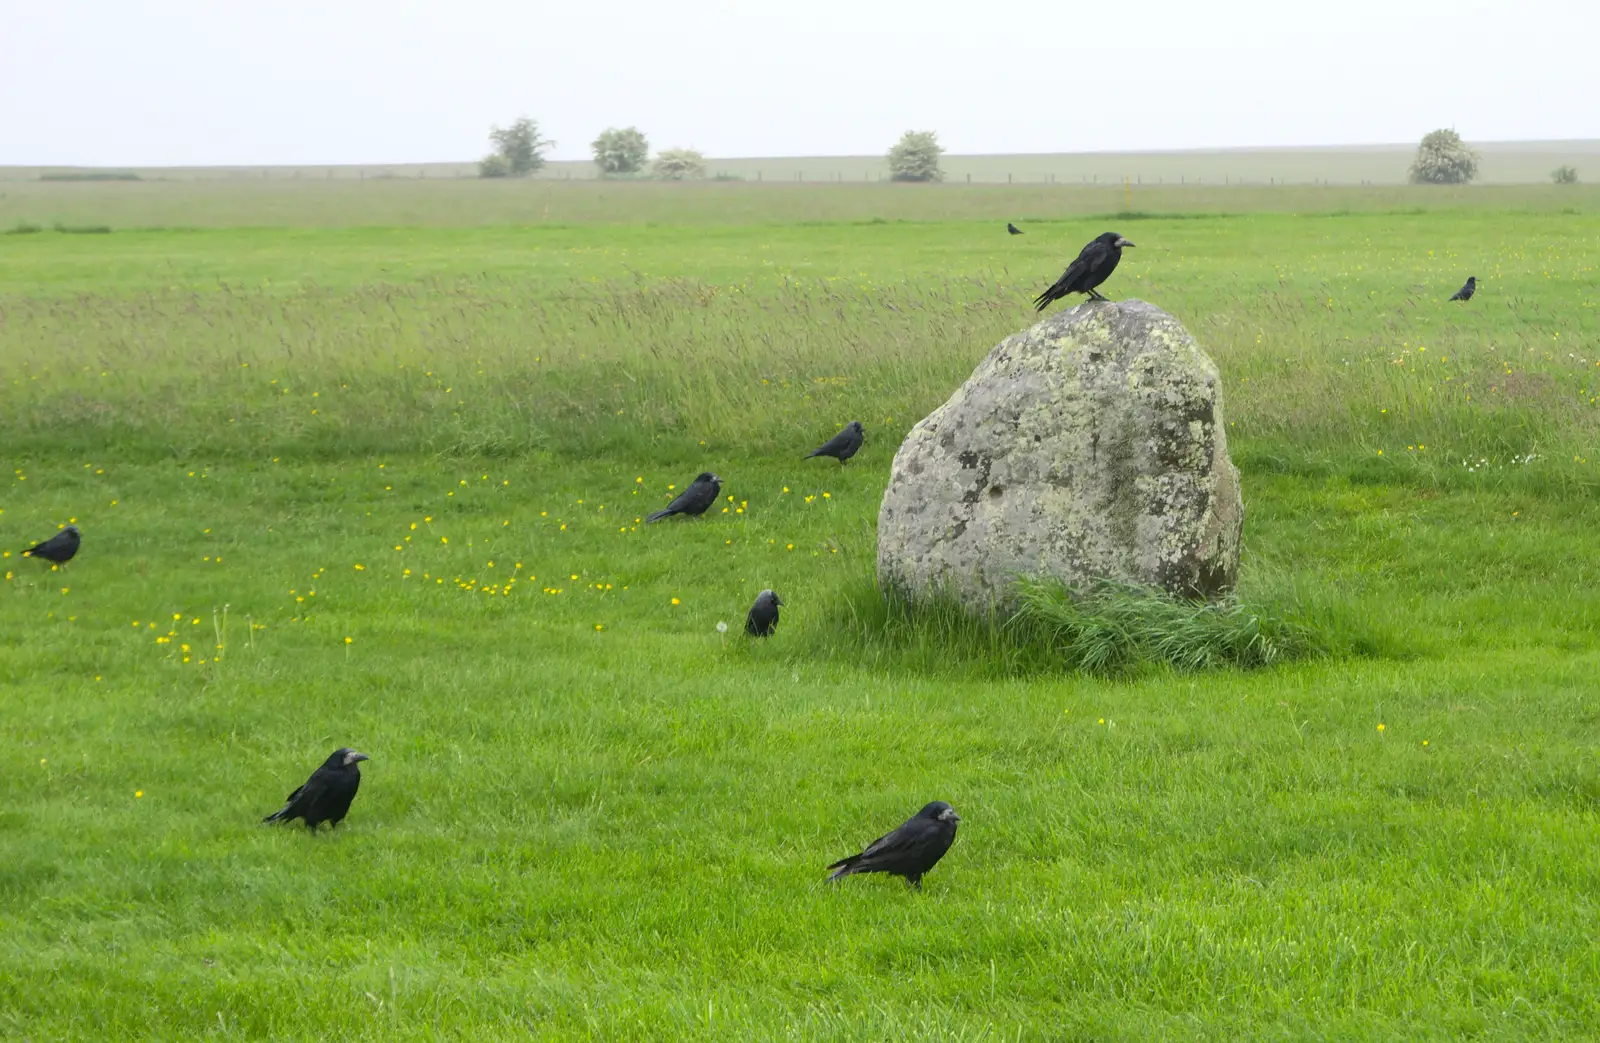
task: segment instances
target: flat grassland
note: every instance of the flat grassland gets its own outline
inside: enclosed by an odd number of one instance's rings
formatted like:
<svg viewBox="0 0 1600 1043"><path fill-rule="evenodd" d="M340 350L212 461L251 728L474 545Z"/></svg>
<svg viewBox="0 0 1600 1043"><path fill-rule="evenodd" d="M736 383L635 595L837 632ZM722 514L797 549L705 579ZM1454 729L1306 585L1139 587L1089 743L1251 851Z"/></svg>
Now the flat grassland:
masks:
<svg viewBox="0 0 1600 1043"><path fill-rule="evenodd" d="M0 221L107 222L112 233L0 235L0 759L0 1037L37 1039L1570 1039L1600 1036L1600 315L1600 221L1590 189L1346 192L1325 208L1265 190L1163 197L1113 226L1136 242L1106 292L1150 300L1180 317L1218 360L1248 512L1240 597L1316 627L1330 654L1257 671L1068 673L996 630L912 625L873 593L874 520L895 447L999 339L1034 320L1027 300L1123 205L1119 195L709 186L464 186L394 206L383 183L332 194L129 193L149 185L71 185L69 196L0 198ZM963 813L957 844L917 895L881 877L824 887L822 868L938 797ZM351 817L332 835L258 824L338 745L371 754ZM702 468L725 477L724 507L693 523L639 524ZM72 520L85 533L81 556L60 572L16 552ZM866 424L868 445L848 467L799 457L851 418ZM738 634L746 606L766 586L789 603L776 637L754 644ZM1469 273L1481 288L1468 306L1444 302Z"/></svg>

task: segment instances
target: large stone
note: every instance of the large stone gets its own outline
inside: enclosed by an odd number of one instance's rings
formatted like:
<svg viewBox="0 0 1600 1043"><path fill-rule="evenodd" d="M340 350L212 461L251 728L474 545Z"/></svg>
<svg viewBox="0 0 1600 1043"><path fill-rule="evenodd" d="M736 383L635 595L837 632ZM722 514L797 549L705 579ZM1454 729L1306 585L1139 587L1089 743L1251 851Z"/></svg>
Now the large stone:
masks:
<svg viewBox="0 0 1600 1043"><path fill-rule="evenodd" d="M1228 457L1218 369L1175 318L1144 301L1082 303L1000 343L949 400L915 426L896 454L878 523L878 581L913 598L937 590L981 611L1007 603L1019 577L1055 578L1078 590L1104 581L1153 587L1188 596L1213 597L1231 590L1236 580L1243 516L1238 472Z"/></svg>

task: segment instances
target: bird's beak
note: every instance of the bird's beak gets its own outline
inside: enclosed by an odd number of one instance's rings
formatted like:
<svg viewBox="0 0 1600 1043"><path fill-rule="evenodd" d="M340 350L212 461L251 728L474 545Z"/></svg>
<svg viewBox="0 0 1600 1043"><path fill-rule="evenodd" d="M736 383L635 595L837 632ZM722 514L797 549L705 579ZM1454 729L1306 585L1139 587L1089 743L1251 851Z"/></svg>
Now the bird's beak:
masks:
<svg viewBox="0 0 1600 1043"><path fill-rule="evenodd" d="M366 761L370 759L365 753L353 752L348 756L348 760L352 763Z"/></svg>
<svg viewBox="0 0 1600 1043"><path fill-rule="evenodd" d="M1124 238L1119 238L1115 244L1118 248L1132 248L1137 245Z"/></svg>
<svg viewBox="0 0 1600 1043"><path fill-rule="evenodd" d="M941 818L953 822L960 822L962 818L952 809L947 809L941 813Z"/></svg>

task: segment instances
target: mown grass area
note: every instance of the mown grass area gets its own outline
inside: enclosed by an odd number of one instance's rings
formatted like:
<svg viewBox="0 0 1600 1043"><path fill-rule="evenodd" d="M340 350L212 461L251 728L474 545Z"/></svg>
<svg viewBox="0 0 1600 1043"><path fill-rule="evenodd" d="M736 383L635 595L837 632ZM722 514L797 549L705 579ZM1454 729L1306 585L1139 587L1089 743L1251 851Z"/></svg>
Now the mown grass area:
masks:
<svg viewBox="0 0 1600 1043"><path fill-rule="evenodd" d="M1544 210L1137 220L1117 228L1136 242L1107 292L1150 299L1183 319L1219 361L1248 513L1240 601L1311 629L1327 654L1251 670L1066 672L1015 632L912 618L875 596L873 527L892 452L909 426L954 388L1101 222L1059 221L1009 241L980 221L840 226L305 229L13 236L0 239L0 541L0 1022L0 1035L31 1038L1068 1039L1572 1039L1600 1034L1600 717L1594 706L1600 637L1595 217ZM957 844L917 895L876 877L826 889L822 869L934 798L962 812ZM336 745L371 754L351 818L332 836L257 824ZM726 513L651 527L637 522L706 466L726 478ZM74 520L85 549L60 573L15 552ZM737 633L749 600L767 586L788 604L777 636L754 644ZM799 456L855 417L869 444L846 468ZM1481 294L1467 307L1442 302L1472 272Z"/></svg>

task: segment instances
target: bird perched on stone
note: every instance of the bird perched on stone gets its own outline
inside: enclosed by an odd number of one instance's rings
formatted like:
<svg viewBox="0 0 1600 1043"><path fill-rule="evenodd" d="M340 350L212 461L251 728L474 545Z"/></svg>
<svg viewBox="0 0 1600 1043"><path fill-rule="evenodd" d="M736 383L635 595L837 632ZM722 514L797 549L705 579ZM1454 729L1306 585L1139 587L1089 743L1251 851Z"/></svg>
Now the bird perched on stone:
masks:
<svg viewBox="0 0 1600 1043"><path fill-rule="evenodd" d="M1007 227L1008 233L1012 235L1018 235L1025 234L1012 223L1008 222Z"/></svg>
<svg viewBox="0 0 1600 1043"><path fill-rule="evenodd" d="M783 604L780 597L771 589L761 591L748 612L745 626L746 634L755 637L768 637L774 632L779 621L779 609Z"/></svg>
<svg viewBox="0 0 1600 1043"><path fill-rule="evenodd" d="M834 882L851 875L866 873L887 873L903 877L909 886L920 889L922 877L936 865L952 845L960 818L951 805L943 801L935 801L928 804L898 828L872 842L862 852L831 864L828 868L834 871L827 882Z"/></svg>
<svg viewBox="0 0 1600 1043"><path fill-rule="evenodd" d="M645 522L652 523L673 515L700 516L715 503L720 493L722 479L711 472L701 472L690 485L664 508L647 516Z"/></svg>
<svg viewBox="0 0 1600 1043"><path fill-rule="evenodd" d="M49 539L21 552L22 556L39 558L58 565L64 564L72 559L79 549L81 541L80 532L76 526L69 524Z"/></svg>
<svg viewBox="0 0 1600 1043"><path fill-rule="evenodd" d="M267 822L286 822L299 818L314 832L324 820L334 828L344 819L357 793L360 783L359 762L369 760L368 756L349 748L340 748L332 753L322 765L312 773L306 783L290 794L284 807L262 821Z"/></svg>
<svg viewBox="0 0 1600 1043"><path fill-rule="evenodd" d="M824 444L807 455L805 459L822 456L835 458L842 464L855 455L864 442L864 430L859 421L851 421L848 425Z"/></svg>
<svg viewBox="0 0 1600 1043"><path fill-rule="evenodd" d="M1085 246L1078 256L1065 270L1061 277L1033 301L1037 311L1042 311L1051 303L1073 293L1085 293L1093 300L1107 300L1096 290L1113 272L1120 261L1122 249L1135 247L1133 243L1111 231L1097 237Z"/></svg>
<svg viewBox="0 0 1600 1043"><path fill-rule="evenodd" d="M1476 283L1475 276L1471 276L1467 280L1465 284L1448 300L1453 301L1470 301L1474 294L1476 289Z"/></svg>

